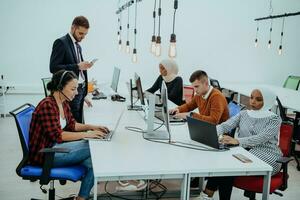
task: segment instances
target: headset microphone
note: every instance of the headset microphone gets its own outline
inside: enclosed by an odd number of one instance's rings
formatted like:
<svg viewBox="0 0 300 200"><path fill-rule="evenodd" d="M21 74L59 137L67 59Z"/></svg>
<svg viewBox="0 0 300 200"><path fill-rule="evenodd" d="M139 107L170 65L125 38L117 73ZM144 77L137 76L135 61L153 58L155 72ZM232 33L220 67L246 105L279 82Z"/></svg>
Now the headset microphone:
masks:
<svg viewBox="0 0 300 200"><path fill-rule="evenodd" d="M60 93L69 101L71 101L71 99L69 98L62 92L63 88L62 82L65 76L68 72L69 71L64 71L59 81L57 88Z"/></svg>
<svg viewBox="0 0 300 200"><path fill-rule="evenodd" d="M62 91L58 91L69 101L71 101L71 99L66 96Z"/></svg>

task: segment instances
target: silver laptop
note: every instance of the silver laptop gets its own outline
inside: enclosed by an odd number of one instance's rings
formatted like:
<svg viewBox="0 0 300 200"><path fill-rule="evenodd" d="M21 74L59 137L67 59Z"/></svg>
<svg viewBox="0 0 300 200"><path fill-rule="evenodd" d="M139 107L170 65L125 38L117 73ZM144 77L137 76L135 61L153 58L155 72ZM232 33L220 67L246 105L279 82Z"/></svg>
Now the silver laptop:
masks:
<svg viewBox="0 0 300 200"><path fill-rule="evenodd" d="M116 124L114 128L115 129L110 130L110 132L106 135L104 136L106 137L100 138L84 138L84 140L88 140L99 141L111 141L112 138L117 129L122 116L124 112L124 109L121 114L120 114Z"/></svg>

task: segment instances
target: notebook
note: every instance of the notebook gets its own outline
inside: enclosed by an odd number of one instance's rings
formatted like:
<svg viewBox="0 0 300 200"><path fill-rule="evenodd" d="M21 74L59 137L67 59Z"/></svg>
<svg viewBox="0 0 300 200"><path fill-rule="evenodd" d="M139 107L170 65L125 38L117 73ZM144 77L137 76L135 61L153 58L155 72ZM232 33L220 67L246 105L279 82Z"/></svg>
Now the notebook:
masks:
<svg viewBox="0 0 300 200"><path fill-rule="evenodd" d="M239 146L237 145L230 145L219 143L218 136L217 132L216 125L203 121L191 117L187 117L187 120L189 132L191 140L201 143L216 149L227 149L234 146Z"/></svg>

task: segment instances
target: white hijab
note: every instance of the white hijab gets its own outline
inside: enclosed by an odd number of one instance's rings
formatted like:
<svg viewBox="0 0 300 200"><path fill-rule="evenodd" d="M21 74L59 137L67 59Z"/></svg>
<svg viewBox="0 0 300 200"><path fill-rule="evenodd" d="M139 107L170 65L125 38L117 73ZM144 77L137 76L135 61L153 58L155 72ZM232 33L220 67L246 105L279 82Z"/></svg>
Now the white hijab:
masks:
<svg viewBox="0 0 300 200"><path fill-rule="evenodd" d="M173 60L167 59L163 60L159 63L165 68L167 72L167 75L166 76L162 76L162 78L163 78L165 82L170 82L174 80L177 76L178 72L178 67L177 63Z"/></svg>
<svg viewBox="0 0 300 200"><path fill-rule="evenodd" d="M275 115L275 113L271 112L270 109L275 105L276 99L276 95L270 90L266 88L261 88L259 89L255 89L260 91L263 97L263 103L264 101L263 107L259 110L247 110L247 112L250 117L257 118L264 118L269 117Z"/></svg>

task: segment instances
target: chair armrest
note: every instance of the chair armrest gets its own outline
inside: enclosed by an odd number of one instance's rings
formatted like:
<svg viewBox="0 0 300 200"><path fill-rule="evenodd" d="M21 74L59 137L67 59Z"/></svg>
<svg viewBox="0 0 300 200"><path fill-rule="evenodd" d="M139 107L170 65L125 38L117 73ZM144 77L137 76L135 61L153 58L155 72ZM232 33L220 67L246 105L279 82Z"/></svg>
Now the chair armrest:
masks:
<svg viewBox="0 0 300 200"><path fill-rule="evenodd" d="M69 153L70 151L69 149L65 148L44 148L39 151L41 153Z"/></svg>
<svg viewBox="0 0 300 200"><path fill-rule="evenodd" d="M276 161L276 162L284 164L290 163L289 162L294 159L287 157L281 157L281 158Z"/></svg>
<svg viewBox="0 0 300 200"><path fill-rule="evenodd" d="M70 150L66 148L44 148L39 151L40 153L44 153L45 155L44 160L41 177L40 178L40 184L43 185L47 185L50 181L50 173L53 166L54 157L55 153L66 153L70 152Z"/></svg>
<svg viewBox="0 0 300 200"><path fill-rule="evenodd" d="M292 160L294 159L287 157L281 157L281 158L276 161L276 162L281 163L282 163L282 169L281 169L283 172L283 176L282 180L283 184L282 185L279 189L282 191L284 191L288 186L288 181L287 183L288 177L288 168L287 164Z"/></svg>

